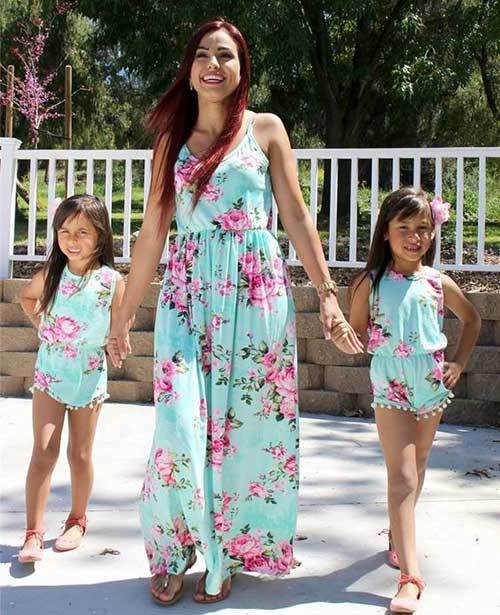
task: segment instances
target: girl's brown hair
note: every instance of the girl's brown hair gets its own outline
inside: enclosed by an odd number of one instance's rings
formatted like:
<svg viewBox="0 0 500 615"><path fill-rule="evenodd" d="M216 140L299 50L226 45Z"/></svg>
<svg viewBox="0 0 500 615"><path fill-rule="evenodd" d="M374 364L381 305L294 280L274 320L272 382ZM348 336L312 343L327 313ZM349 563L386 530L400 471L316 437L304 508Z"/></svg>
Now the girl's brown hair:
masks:
<svg viewBox="0 0 500 615"><path fill-rule="evenodd" d="M113 238L108 212L99 198L91 195L73 195L61 202L55 212L52 224L54 241L49 256L43 268L45 281L44 288L40 302L39 312L49 312L52 306L67 259L66 255L62 251L58 242L58 233L65 221L81 214L85 216L96 230L98 237L95 251L87 266L84 275L99 264L114 267Z"/></svg>

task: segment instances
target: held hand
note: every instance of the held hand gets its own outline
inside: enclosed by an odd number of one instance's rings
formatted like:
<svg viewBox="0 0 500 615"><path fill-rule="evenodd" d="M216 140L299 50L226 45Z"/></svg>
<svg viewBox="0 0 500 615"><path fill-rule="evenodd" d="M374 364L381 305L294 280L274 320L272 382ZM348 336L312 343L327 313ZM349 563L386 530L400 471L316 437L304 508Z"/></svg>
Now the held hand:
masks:
<svg viewBox="0 0 500 615"><path fill-rule="evenodd" d="M458 363L454 362L445 362L444 364L443 383L445 387L449 389L453 389L456 385L458 381L463 370L462 366Z"/></svg>
<svg viewBox="0 0 500 615"><path fill-rule="evenodd" d="M320 297L320 320L322 324L324 335L327 340L332 339L336 346L342 351L348 354L364 353L364 347L355 332L345 318L341 310L335 295L329 294Z"/></svg>
<svg viewBox="0 0 500 615"><path fill-rule="evenodd" d="M117 319L112 324L107 344L107 350L114 366L120 368L127 355L131 353L131 348L129 338L129 332L132 321L122 321L121 319Z"/></svg>

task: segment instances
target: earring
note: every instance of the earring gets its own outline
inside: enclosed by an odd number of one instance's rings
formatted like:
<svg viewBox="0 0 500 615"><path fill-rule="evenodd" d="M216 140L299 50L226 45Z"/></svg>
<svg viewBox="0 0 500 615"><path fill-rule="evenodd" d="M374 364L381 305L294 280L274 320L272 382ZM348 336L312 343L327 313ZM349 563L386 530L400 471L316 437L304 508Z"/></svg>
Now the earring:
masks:
<svg viewBox="0 0 500 615"><path fill-rule="evenodd" d="M190 79L189 84L189 88L192 92L194 88L193 89L193 85Z"/></svg>

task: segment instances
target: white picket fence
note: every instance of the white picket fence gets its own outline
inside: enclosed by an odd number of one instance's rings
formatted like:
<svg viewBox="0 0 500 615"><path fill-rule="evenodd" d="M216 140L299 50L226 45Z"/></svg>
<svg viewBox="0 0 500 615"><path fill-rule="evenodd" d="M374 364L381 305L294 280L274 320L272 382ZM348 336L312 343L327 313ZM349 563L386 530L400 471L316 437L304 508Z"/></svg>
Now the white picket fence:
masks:
<svg viewBox="0 0 500 615"><path fill-rule="evenodd" d="M412 168L410 184L421 186L423 165L432 170L435 195L442 193L444 164L453 163L453 173L456 180L454 205L456 212L454 262L441 263L441 236L438 227L436 266L451 270L500 271L500 264L485 263L485 236L487 205L487 165L489 160L500 158L500 147L483 148L416 148L376 149L298 149L293 151L299 164L306 166L309 179L309 205L311 216L316 224L318 211L320 168L325 160L331 160L330 218L328 237L328 264L333 267L363 267L365 263L358 256L359 244L367 239L358 238L359 190L360 186L359 165L366 160L370 165L370 233L373 234L380 202L380 166L391 164L392 190L402 184L401 165ZM45 259L47 253L36 253L36 240L42 236L46 239L46 251L51 247L53 206L61 183L61 173L56 173L56 164L63 162L67 167L65 194L94 192L96 166L103 168L104 182L103 198L111 218L117 215L113 210L114 172L119 164L124 178L120 182L123 193L123 241L121 254L116 257L117 262L130 262L130 250L133 192L139 181L142 211L146 206L151 177L151 164L152 152L148 150L22 150L18 139L0 138L0 241L0 278L9 277L13 261L40 261ZM472 160L477 164L477 223L476 262L463 263L465 164ZM29 204L26 254L14 253L15 228L15 186L19 161L29 161ZM351 175L347 258L339 259L338 190L338 172L340 159L350 160ZM48 210L46 229L42 229L37 218L38 179L41 166L45 169ZM289 243L288 264L299 265L293 246ZM273 205L273 231L278 229L277 208Z"/></svg>

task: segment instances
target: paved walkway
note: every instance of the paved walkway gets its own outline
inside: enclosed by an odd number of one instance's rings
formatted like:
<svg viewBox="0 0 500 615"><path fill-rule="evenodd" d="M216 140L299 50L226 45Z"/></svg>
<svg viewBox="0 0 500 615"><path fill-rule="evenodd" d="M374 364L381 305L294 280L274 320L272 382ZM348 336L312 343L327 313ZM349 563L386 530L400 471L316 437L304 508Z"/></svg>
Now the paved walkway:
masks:
<svg viewBox="0 0 500 615"><path fill-rule="evenodd" d="M138 521L137 500L155 418L152 406L108 403L102 415L95 446L96 481L90 508L90 530L80 550L61 555L50 548L70 505L69 472L63 455L56 469L46 519L48 541L44 561L36 566L17 564L16 556L24 526L24 481L31 448L31 402L26 399L0 399L1 463L2 467L0 563L2 592L0 612L4 615L145 615L162 611L150 600L147 591L147 568ZM289 578L271 580L248 574L237 576L231 597L220 605L204 606L195 604L190 597L202 565L200 561L186 579L186 596L174 609L179 614L223 613L227 615L262 614L385 614L388 600L395 588L396 573L385 564L386 537L379 532L387 526L385 500L385 474L374 425L371 421L308 415L302 419L302 479L298 533L305 538L297 542L296 556L304 562ZM418 514L419 545L424 575L428 584L421 615L492 615L500 610L500 587L498 580L500 541L500 433L494 430L444 426L438 433ZM487 469L491 479L465 474L475 469ZM110 548L115 554L102 552Z"/></svg>

